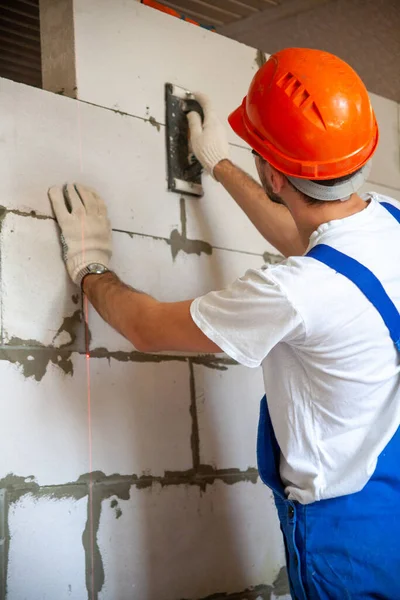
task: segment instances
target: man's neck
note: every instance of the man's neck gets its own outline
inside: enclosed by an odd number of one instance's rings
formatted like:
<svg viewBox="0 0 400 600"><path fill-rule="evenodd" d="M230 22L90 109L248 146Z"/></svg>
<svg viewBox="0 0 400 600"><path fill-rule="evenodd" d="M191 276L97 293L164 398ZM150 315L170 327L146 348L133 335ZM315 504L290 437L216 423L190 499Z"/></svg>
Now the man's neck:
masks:
<svg viewBox="0 0 400 600"><path fill-rule="evenodd" d="M303 243L308 246L311 234L322 224L335 220L339 220L348 217L364 210L368 203L356 194L353 194L349 200L343 202L339 201L331 202L327 201L322 204L312 205L305 202L300 203L296 202L289 208L295 221Z"/></svg>

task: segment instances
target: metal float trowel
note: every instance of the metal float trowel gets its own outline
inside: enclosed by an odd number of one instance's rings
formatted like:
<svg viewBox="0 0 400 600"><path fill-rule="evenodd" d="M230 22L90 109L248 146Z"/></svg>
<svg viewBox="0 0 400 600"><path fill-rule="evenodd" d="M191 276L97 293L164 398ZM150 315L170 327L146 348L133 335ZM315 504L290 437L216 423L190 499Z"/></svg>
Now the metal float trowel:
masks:
<svg viewBox="0 0 400 600"><path fill-rule="evenodd" d="M193 154L190 147L190 136L187 118L187 114L192 111L197 111L203 121L204 119L203 110L191 92L168 82L165 86L166 116L166 136L167 158L168 189L175 192L197 196L203 196L203 190L201 180L202 167Z"/></svg>

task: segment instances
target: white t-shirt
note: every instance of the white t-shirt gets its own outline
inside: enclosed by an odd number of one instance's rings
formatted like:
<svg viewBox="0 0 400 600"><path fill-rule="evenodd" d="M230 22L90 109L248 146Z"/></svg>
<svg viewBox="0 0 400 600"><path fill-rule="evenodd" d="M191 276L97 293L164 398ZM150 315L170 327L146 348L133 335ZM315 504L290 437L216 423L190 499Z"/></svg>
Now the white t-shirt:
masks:
<svg viewBox="0 0 400 600"><path fill-rule="evenodd" d="M400 358L381 316L353 282L311 257L290 257L277 265L249 271L224 290L210 293L195 300L191 307L192 318L201 330L233 359L248 367L262 366L269 409L273 426L281 451L280 474L289 498L305 504L318 500L353 493L362 489L374 472L378 456L388 443L400 424ZM320 243L329 245L352 257L370 269L381 282L392 301L400 310L400 225L379 202L386 201L400 208L399 203L390 198L372 193L364 196L365 200L371 199L365 209L355 215L323 224L311 235L309 249Z"/></svg>

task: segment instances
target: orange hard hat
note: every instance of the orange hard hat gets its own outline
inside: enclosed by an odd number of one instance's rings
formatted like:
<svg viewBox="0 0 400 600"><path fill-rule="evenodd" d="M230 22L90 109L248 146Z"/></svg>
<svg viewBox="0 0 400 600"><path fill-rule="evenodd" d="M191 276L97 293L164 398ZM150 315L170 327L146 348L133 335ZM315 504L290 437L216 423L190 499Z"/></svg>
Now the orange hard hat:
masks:
<svg viewBox="0 0 400 600"><path fill-rule="evenodd" d="M313 49L287 48L271 56L255 75L242 105L229 116L229 122L234 131L268 162L280 171L290 176L305 179L333 179L348 175L361 168L373 155L378 143L378 127L366 88L360 78L348 64L330 53Z"/></svg>

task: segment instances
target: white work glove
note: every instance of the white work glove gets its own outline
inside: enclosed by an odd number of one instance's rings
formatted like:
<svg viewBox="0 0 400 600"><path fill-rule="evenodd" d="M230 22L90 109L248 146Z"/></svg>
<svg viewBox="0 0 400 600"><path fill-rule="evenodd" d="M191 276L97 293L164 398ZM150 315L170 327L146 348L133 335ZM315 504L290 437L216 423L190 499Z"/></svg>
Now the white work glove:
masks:
<svg viewBox="0 0 400 600"><path fill-rule="evenodd" d="M108 268L112 252L112 241L111 226L107 214L107 210L104 202L95 191L82 185L77 184L60 187L52 187L48 193L55 215L61 230L61 240L64 260L69 274L75 284L80 285L85 268L91 263L98 263Z"/></svg>
<svg viewBox="0 0 400 600"><path fill-rule="evenodd" d="M221 161L225 159L230 159L230 150L224 126L222 124L212 109L208 97L200 93L195 93L195 98L203 108L204 116L204 122L202 123L200 115L196 112L192 111L187 116L189 124L190 134L190 143L194 154L203 167L209 173L214 176L213 172L216 165Z"/></svg>

